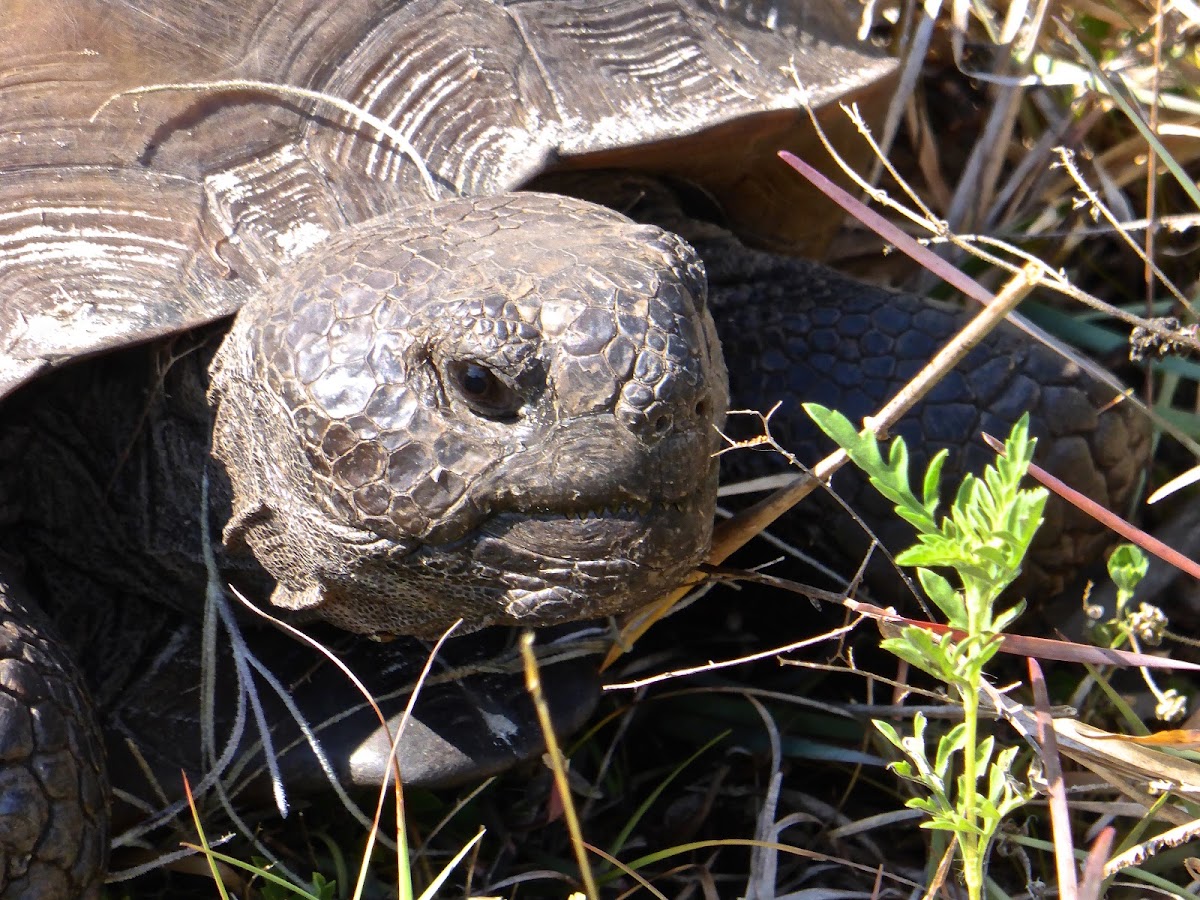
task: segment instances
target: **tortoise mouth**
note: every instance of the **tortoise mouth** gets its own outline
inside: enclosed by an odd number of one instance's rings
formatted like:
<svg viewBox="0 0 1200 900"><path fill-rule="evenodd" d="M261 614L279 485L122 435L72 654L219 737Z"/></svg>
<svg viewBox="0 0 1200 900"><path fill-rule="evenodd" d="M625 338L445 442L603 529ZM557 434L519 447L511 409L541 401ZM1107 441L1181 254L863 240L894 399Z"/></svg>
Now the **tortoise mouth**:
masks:
<svg viewBox="0 0 1200 900"><path fill-rule="evenodd" d="M678 501L646 503L621 502L601 507L578 507L562 510L501 512L487 519L476 530L476 538L500 540L515 550L564 563L604 562L646 564L655 559L676 557L687 550L677 542L689 534L706 542L711 525L711 509L702 491Z"/></svg>
<svg viewBox="0 0 1200 900"><path fill-rule="evenodd" d="M475 559L494 565L502 557L508 567L497 609L505 620L537 624L616 614L648 603L680 582L702 558L710 543L713 519L713 493L702 490L674 502L617 505L601 508L572 509L568 512L504 513L492 517L477 530L473 547Z"/></svg>
<svg viewBox="0 0 1200 900"><path fill-rule="evenodd" d="M704 488L677 500L647 503L620 502L605 506L572 505L565 509L506 510L497 512L454 541L420 545L393 559L395 580L407 609L415 605L423 612L419 622L408 617L399 628L388 615L358 607L379 605L380 597L368 590L366 599L354 606L356 620L369 621L377 638L399 630L435 638L460 616L471 630L488 625L541 625L602 617L642 606L676 586L702 559L710 544L715 490Z"/></svg>

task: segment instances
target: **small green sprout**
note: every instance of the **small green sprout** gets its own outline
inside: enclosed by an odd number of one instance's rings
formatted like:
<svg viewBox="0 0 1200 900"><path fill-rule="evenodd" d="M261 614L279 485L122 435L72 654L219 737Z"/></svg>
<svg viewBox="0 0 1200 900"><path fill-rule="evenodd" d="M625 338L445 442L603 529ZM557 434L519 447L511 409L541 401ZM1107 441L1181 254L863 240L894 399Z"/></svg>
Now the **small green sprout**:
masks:
<svg viewBox="0 0 1200 900"><path fill-rule="evenodd" d="M906 626L898 637L886 638L880 646L947 684L959 696L965 719L939 738L933 760L929 759L924 716L914 716L914 735L903 738L891 724L875 721L878 731L907 758L890 766L902 778L922 785L928 795L911 798L906 804L929 815L923 827L951 832L955 837L970 898L982 898L988 852L1003 819L1033 796L1031 791L1011 774L1018 748L995 749L994 737L979 737L979 698L986 665L1000 648L1000 634L1023 611L1023 602L997 610L1001 595L1019 576L1023 559L1042 520L1047 493L1043 488L1020 488L1037 443L1029 437L1027 415L1014 426L1002 456L979 477L967 475L946 515L938 519L940 477L947 453L939 452L928 465L919 498L910 487L908 449L901 438L892 441L886 461L874 435L860 432L841 414L813 403L804 407L820 428L842 447L880 493L894 504L897 514L915 528L918 542L895 558L900 565L915 566L918 582L955 631L939 636L922 627ZM951 569L952 579L934 569Z"/></svg>

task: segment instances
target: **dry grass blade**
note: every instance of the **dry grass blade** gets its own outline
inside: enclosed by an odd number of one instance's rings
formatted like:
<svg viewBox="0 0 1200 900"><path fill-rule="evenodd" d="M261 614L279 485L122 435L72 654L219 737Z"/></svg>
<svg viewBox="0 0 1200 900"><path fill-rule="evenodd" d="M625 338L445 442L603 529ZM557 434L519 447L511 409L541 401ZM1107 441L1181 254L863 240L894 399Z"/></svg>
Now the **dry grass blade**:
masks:
<svg viewBox="0 0 1200 900"><path fill-rule="evenodd" d="M1052 720L1059 752L1095 773L1108 784L1148 810L1159 804L1153 815L1175 825L1187 825L1194 817L1174 805L1161 803L1162 793L1170 792L1193 801L1200 799L1200 765L1182 758L1113 738L1121 738L1065 716ZM1029 709L1008 699L986 684L984 689L1004 718L1033 746L1037 746L1035 735L1037 727L1035 716Z"/></svg>
<svg viewBox="0 0 1200 900"><path fill-rule="evenodd" d="M931 243L948 242L990 265L1017 275L1020 266L1044 265L1033 256L1008 242L981 235L970 237L956 235L945 222L936 219L901 175L883 157L856 109L849 112L865 138L880 153L881 161L920 211L916 212L890 199L886 193L874 189L845 162L831 143L823 139L824 146L845 174L872 198L932 233ZM878 214L864 207L861 202L792 154L780 153L782 157L824 194L895 247L966 296L983 304L990 302L990 295L983 287ZM1134 315L1077 287L1056 269L1046 266L1042 286L1165 339L1171 337L1159 324ZM1010 317L1013 325L1079 367L1096 381L1110 385L1118 396L1124 392L1124 386L1105 368L1021 316ZM1131 395L1126 401L1132 403L1160 429L1174 438L1200 459L1200 446L1184 428ZM1016 265L1006 257L1016 257Z"/></svg>
<svg viewBox="0 0 1200 900"><path fill-rule="evenodd" d="M1158 853L1187 843L1200 838L1200 818L1163 832L1112 858L1105 865L1103 870L1104 876L1111 876L1126 868L1139 866Z"/></svg>
<svg viewBox="0 0 1200 900"><path fill-rule="evenodd" d="M1005 633L997 636L1001 653L1082 664L1162 669L1195 672L1200 670L1200 664L1139 652L1025 635ZM956 640L963 640L965 632L947 625L903 616L894 611L786 579L757 572L733 570L739 580L757 582L801 595L813 600L840 605L857 614L875 620L884 637L894 637L905 627L918 627L939 635L950 635ZM782 653L841 636L856 626L856 622L833 631L800 642L747 656L739 661L748 661ZM667 676L655 676L646 680L613 686L608 689L639 687ZM677 671L682 674L724 667L723 663Z"/></svg>
<svg viewBox="0 0 1200 900"><path fill-rule="evenodd" d="M921 900L934 900L941 891L950 872L952 864L955 858L954 842L947 842L945 850L941 856L937 867L923 895Z"/></svg>
<svg viewBox="0 0 1200 900"><path fill-rule="evenodd" d="M1137 652L1024 635L1003 634L999 636L1000 652L1012 655L1084 664L1191 671L1200 671L1200 664ZM966 636L964 632L939 624L906 618L856 601L847 601L846 605L855 611L879 619L881 633L886 637L894 636L904 627L914 626L939 634L949 634L956 640L961 640Z"/></svg>
<svg viewBox="0 0 1200 900"><path fill-rule="evenodd" d="M520 640L520 647L525 669L526 687L532 698L547 745L547 753L559 795L576 860L588 900L599 900L600 895L591 869L567 775L567 762L563 755L555 733L549 708L543 692L534 647L534 633L526 629Z"/></svg>
<svg viewBox="0 0 1200 900"><path fill-rule="evenodd" d="M1148 735L1111 735L1108 739L1125 741L1143 746L1174 748L1180 749L1200 747L1200 730L1192 729L1171 729Z"/></svg>
<svg viewBox="0 0 1200 900"><path fill-rule="evenodd" d="M1074 860L1074 847L1071 832L1065 785L1049 705L1049 699L1044 678L1036 659L1028 658L1028 670L1035 701L1036 732L1048 795L1054 843L1059 895L1064 900L1075 900L1078 896L1078 885Z"/></svg>
<svg viewBox="0 0 1200 900"><path fill-rule="evenodd" d="M1158 139L1157 135L1126 96L1123 83L1119 86L1099 67L1091 55L1070 29L1060 25L1060 32L1079 58L1083 60L1098 84L1117 105L1139 132L1141 138L1168 168L1182 190L1186 192L1195 207L1200 208L1200 187L1178 164Z"/></svg>
<svg viewBox="0 0 1200 900"><path fill-rule="evenodd" d="M1129 523L1036 465L1031 464L1028 471L1037 481L1076 507L1104 524L1123 537L1191 576L1200 579L1200 564L1190 559L1151 535ZM984 434L984 439L994 449L1001 450L1001 443L990 435Z"/></svg>
<svg viewBox="0 0 1200 900"><path fill-rule="evenodd" d="M400 722L394 733L368 688L345 664L320 643L288 623L273 616L251 603L234 588L231 592L250 610L315 649L340 670L362 695L391 741L389 755L389 775L380 787L373 819L369 822L367 843L362 855L359 876L356 882L355 897L361 896L367 882L372 850L376 841L380 839L379 826L389 785L394 778L397 823L402 830L404 821L403 781L397 753L400 742L422 687L429 676L433 662L445 642L457 628L461 621L455 623L443 633L427 657L424 666L413 687ZM397 872L400 879L399 895L402 899L411 895L411 884L409 880L410 861L405 834L399 833L394 844L397 855ZM346 809L356 811L356 807L351 803Z"/></svg>
<svg viewBox="0 0 1200 900"><path fill-rule="evenodd" d="M476 846L483 838L485 831L481 828L469 841L465 843L453 857L448 861L422 894L420 900L432 900L438 896L438 892L457 866Z"/></svg>
<svg viewBox="0 0 1200 900"><path fill-rule="evenodd" d="M921 890L923 886L913 880L875 866L870 866L845 858L786 844L770 843L769 848L773 851L820 863L833 863L846 868L888 881L891 885L911 891ZM762 846L763 842L740 838L695 841L648 853L625 864L631 868L640 869L660 861L704 849L716 849L734 847L754 848Z"/></svg>
<svg viewBox="0 0 1200 900"><path fill-rule="evenodd" d="M1105 860L1110 852L1115 835L1115 829L1110 826L1105 826L1097 837L1087 855L1083 867L1083 877L1079 887L1079 900L1100 900L1103 890Z"/></svg>
<svg viewBox="0 0 1200 900"><path fill-rule="evenodd" d="M620 860L601 848L585 842L584 846L588 851L605 860L616 869L622 872L632 880L640 887L660 900L667 900L669 899L643 876L635 870L626 865ZM623 896L627 896L637 890L633 888Z"/></svg>
<svg viewBox="0 0 1200 900"><path fill-rule="evenodd" d="M219 870L218 863L208 842L200 820L200 815L186 773L181 773L187 803L190 810L200 843L199 850L206 858L213 881L222 900L229 900L229 896L225 886L223 873Z"/></svg>
<svg viewBox="0 0 1200 900"><path fill-rule="evenodd" d="M919 263L930 272L967 296L985 305L992 303L992 297L983 287L879 214L865 205L807 163L787 151L780 151L780 158L844 210L896 248Z"/></svg>
<svg viewBox="0 0 1200 900"><path fill-rule="evenodd" d="M1135 255L1142 260L1147 269L1167 290L1179 305L1193 313L1190 302L1184 294L1132 237L1128 229L1123 227L1114 214L1082 176L1074 162L1074 154L1064 148L1058 148L1059 165L1068 172L1073 182L1095 212L1109 222L1114 234L1119 235ZM1147 240L1153 236L1153 228L1147 228Z"/></svg>
<svg viewBox="0 0 1200 900"><path fill-rule="evenodd" d="M756 843L751 853L750 870L747 877L746 900L769 900L775 896L778 867L778 854L772 846L778 839L781 827L776 821L783 776L781 769L782 759L781 741L778 726L768 709L754 697L748 694L744 697L754 708L762 722L767 735L770 754L767 788L761 801L755 831Z"/></svg>
<svg viewBox="0 0 1200 900"><path fill-rule="evenodd" d="M1165 483L1146 498L1147 505L1151 505L1160 501L1170 495L1194 484L1200 483L1200 466L1196 466Z"/></svg>
<svg viewBox="0 0 1200 900"><path fill-rule="evenodd" d="M643 677L632 681L606 684L604 690L609 691L635 690L665 681L702 673L707 673L748 663L792 653L798 650L841 638L856 628L858 619L841 627L822 634L786 645L777 646L770 649L727 660L691 667L675 669L657 674Z"/></svg>

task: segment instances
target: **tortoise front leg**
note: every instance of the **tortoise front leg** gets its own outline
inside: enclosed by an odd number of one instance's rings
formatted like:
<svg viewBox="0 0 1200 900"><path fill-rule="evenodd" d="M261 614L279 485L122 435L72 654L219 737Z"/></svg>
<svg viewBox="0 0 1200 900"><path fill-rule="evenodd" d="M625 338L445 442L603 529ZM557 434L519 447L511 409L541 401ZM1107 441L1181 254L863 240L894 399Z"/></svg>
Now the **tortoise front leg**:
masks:
<svg viewBox="0 0 1200 900"><path fill-rule="evenodd" d="M77 669L27 591L12 577L9 568L0 564L0 899L72 900L99 896L108 852L109 796L107 772L96 717Z"/></svg>
<svg viewBox="0 0 1200 900"><path fill-rule="evenodd" d="M877 412L965 323L970 315L920 297L863 284L809 262L748 249L719 228L695 223L687 236L705 260L710 278L710 305L728 358L732 406L766 411L781 403L770 423L771 435L804 464L813 464L833 448L799 407L807 400L838 409L854 422ZM891 431L906 438L918 473L940 448L952 451L943 473L943 496L949 498L966 472L978 472L995 456L979 436L985 431L1003 438L1023 412L1030 412L1039 465L1111 510L1124 510L1136 490L1149 457L1150 424L1132 404L1116 402L1119 392L1007 324L990 334ZM1059 594L1079 572L1099 560L1111 534L1086 515L1053 497L1045 510L1045 521L1025 562L1021 589L1032 598ZM913 532L858 472L846 470L833 480L839 495L871 523L885 546L896 552L913 542ZM817 522L829 546L848 552L851 570L869 546L859 526L829 503L817 513L800 511ZM728 454L722 462L725 479L765 474L785 468L777 454ZM744 418L730 420L730 432L739 438L759 433L759 422Z"/></svg>

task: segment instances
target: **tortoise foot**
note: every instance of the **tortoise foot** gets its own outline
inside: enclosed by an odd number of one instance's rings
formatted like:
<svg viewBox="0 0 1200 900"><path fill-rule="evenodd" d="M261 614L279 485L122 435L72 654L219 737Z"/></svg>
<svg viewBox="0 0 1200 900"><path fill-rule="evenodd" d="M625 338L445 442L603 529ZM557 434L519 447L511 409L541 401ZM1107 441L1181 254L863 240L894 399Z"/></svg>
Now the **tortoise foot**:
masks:
<svg viewBox="0 0 1200 900"><path fill-rule="evenodd" d="M108 852L108 781L95 717L74 665L49 632L48 625L25 591L0 569L0 898L7 900L72 900L99 896Z"/></svg>

